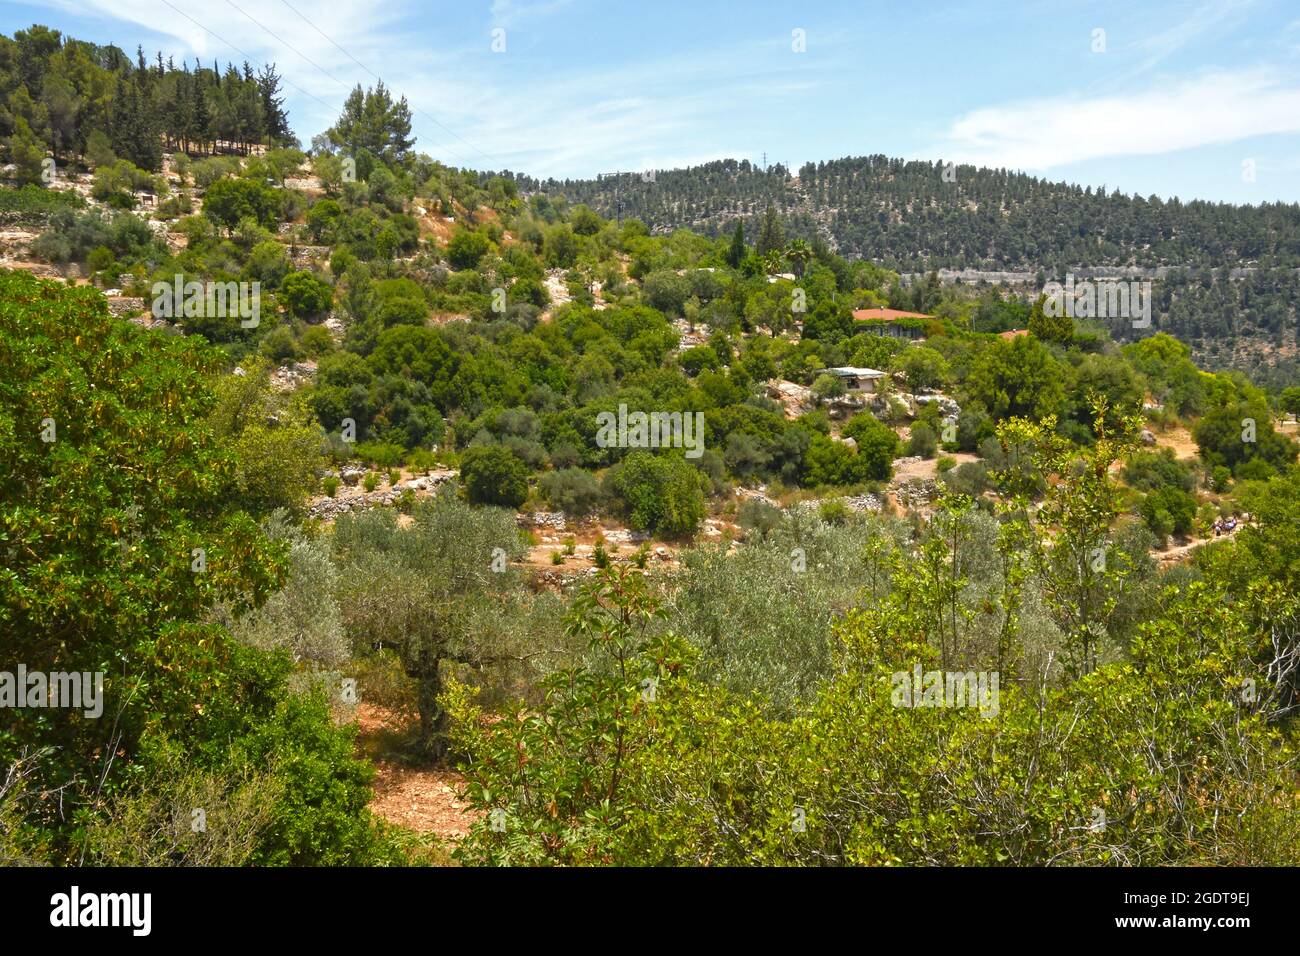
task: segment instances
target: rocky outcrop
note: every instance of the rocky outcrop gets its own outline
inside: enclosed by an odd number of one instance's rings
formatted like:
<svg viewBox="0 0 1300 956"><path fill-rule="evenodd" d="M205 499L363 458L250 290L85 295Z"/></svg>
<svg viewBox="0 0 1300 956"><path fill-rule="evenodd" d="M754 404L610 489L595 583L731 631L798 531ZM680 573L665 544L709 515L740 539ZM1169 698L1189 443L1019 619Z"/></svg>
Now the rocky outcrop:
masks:
<svg viewBox="0 0 1300 956"><path fill-rule="evenodd" d="M317 370L316 361L309 361L303 362L297 362L277 368L270 376L269 380L271 388L276 391L283 392L293 391L310 382L315 376Z"/></svg>

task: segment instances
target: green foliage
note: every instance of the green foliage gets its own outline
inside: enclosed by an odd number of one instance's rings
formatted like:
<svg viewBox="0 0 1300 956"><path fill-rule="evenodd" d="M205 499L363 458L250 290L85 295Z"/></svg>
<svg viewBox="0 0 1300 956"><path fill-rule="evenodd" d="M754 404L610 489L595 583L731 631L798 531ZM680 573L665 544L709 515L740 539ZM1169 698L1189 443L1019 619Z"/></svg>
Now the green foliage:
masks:
<svg viewBox="0 0 1300 956"><path fill-rule="evenodd" d="M633 528L669 536L685 535L694 532L705 516L704 481L700 472L678 454L655 455L645 451L636 451L612 468L606 478L607 488Z"/></svg>
<svg viewBox="0 0 1300 956"><path fill-rule="evenodd" d="M911 456L917 456L927 459L934 457L938 449L938 438L933 427L923 421L918 421L911 428L906 453Z"/></svg>
<svg viewBox="0 0 1300 956"><path fill-rule="evenodd" d="M319 316L330 308L332 302L333 290L329 283L309 272L297 271L289 274L282 281L280 291L280 299L288 308L291 314L304 318Z"/></svg>
<svg viewBox="0 0 1300 956"><path fill-rule="evenodd" d="M509 508L517 508L523 504L528 495L528 470L522 461L514 454L502 446L487 445L468 448L461 458L460 474L469 501L476 504L496 505Z"/></svg>
<svg viewBox="0 0 1300 956"><path fill-rule="evenodd" d="M885 481L892 477L892 461L898 454L899 440L895 432L869 413L863 412L854 416L846 422L842 429L843 437L854 439L857 445L856 454L865 464L867 479Z"/></svg>
<svg viewBox="0 0 1300 956"><path fill-rule="evenodd" d="M457 748L465 753L469 796L484 816L456 852L463 863L583 865L978 865L1230 863L1262 859L1294 862L1297 828L1294 743L1237 693L1248 674L1269 702L1278 701L1256 655L1269 641L1207 581L1165 593L1132 642L1128 659L1106 662L1064 683L1022 689L999 643L946 663L953 620L946 606L985 573L957 555L988 553L976 518L955 503L915 556L874 548L872 562L889 583L836 625L827 663L804 703L789 715L769 711L739 683L726 689L708 681L709 653L729 654L734 636L707 630L739 613L738 637L766 603L740 604L755 585L754 570L730 571L745 556L702 556L683 609L704 618L705 653L694 651L657 622L662 613L637 570L614 566L602 572L575 603L568 630L591 639L588 659L547 679L541 707L512 707L488 717L469 688L454 683L446 694ZM1094 479L1064 471L1066 487L1049 511L1064 541L1052 544L1045 529L992 529L1003 560L1026 553L1056 554L1094 521L1108 480L1103 466ZM999 686L985 670L977 699L935 708L898 696L903 682L944 665L1001 670ZM993 603L1017 637L1027 635L1033 607L1017 560L990 568L1004 587ZM1053 448L1051 425L1005 429L1005 441L1031 437L1048 450L1041 467L1051 472L1066 462ZM1274 619L1295 612L1295 600L1266 586L1251 593ZM1103 430L1092 460L1101 462L1123 442ZM778 595L790 573L774 563L769 574ZM974 537L957 553L944 543ZM863 740L889 741L889 747L863 748ZM1094 827L1099 807L1106 815L1104 831ZM780 660L799 660L776 642Z"/></svg>
<svg viewBox="0 0 1300 956"><path fill-rule="evenodd" d="M914 346L905 349L896 356L892 367L896 370L904 372L909 390L916 392L928 392L944 388L948 381L950 373L948 364L941 353L932 348L924 346Z"/></svg>
<svg viewBox="0 0 1300 956"><path fill-rule="evenodd" d="M1144 497L1139 509L1141 515L1148 528L1159 538L1163 540L1168 534L1186 535L1191 531L1196 513L1196 499L1186 491L1176 486L1165 485L1152 491Z"/></svg>
<svg viewBox="0 0 1300 956"><path fill-rule="evenodd" d="M216 225L232 232L244 219L249 219L266 229L272 229L279 221L282 205L280 193L263 183L245 178L223 178L213 183L204 193L203 214Z"/></svg>
<svg viewBox="0 0 1300 956"><path fill-rule="evenodd" d="M456 269L474 269L491 247L491 243L486 234L478 230L469 230L461 228L454 233L447 247L447 260Z"/></svg>
<svg viewBox="0 0 1300 956"><path fill-rule="evenodd" d="M1033 304L1027 320L1027 328L1033 336L1043 341L1064 345L1070 344L1074 337L1074 323L1072 318L1065 313L1064 298L1055 303L1055 307L1049 306L1046 296L1040 295Z"/></svg>
<svg viewBox="0 0 1300 956"><path fill-rule="evenodd" d="M369 171L362 163L366 154L389 164L402 163L408 156L414 141L411 135L411 110L404 96L395 102L382 81L378 81L374 88L363 91L359 84L354 88L346 99L343 110L335 124L326 132L330 143L344 155L356 161L361 178L367 178Z"/></svg>
<svg viewBox="0 0 1300 956"><path fill-rule="evenodd" d="M1278 470L1295 462L1298 450L1294 442L1275 430L1267 407L1261 403L1233 401L1211 410L1195 424L1192 431L1203 461L1210 467L1223 466L1236 471L1244 464L1256 458Z"/></svg>
<svg viewBox="0 0 1300 956"><path fill-rule="evenodd" d="M33 670L104 672L102 720L65 708L20 710L0 734L0 766L48 746L29 779L36 787L61 787L63 812L49 801L31 804L27 820L51 834L56 855L73 859L77 827L89 824L137 777L163 768L157 757L165 740L176 748L198 782L206 772L225 778L233 750L257 756L250 765L266 766L273 755L288 758L296 790L271 807L274 822L253 844L253 859L299 862L365 862L371 826L364 812L366 768L352 758L347 735L335 729L325 708L287 694L288 660L240 645L207 616L220 603L237 613L260 604L283 582L286 548L267 539L252 520L259 503L240 494L240 454L213 415L221 405L211 389L220 357L198 341L155 335L109 317L97 292L40 282L22 274L0 273L0 353L10 374L0 379L4 498L11 503L0 529L8 556L0 582L0 605L12 655Z"/></svg>
<svg viewBox="0 0 1300 956"><path fill-rule="evenodd" d="M232 455L230 478L233 501L255 513L266 513L279 508L300 510L322 464L322 431L303 402L284 399L270 389L268 365L261 361L249 362L244 375L223 375L215 384L211 420L214 436L229 448Z"/></svg>
<svg viewBox="0 0 1300 956"><path fill-rule="evenodd" d="M356 648L397 651L407 675L415 682L422 750L436 758L446 750L446 717L441 698L445 679L457 665L472 668L486 686L507 687L528 675L554 647L548 601L527 597L510 562L527 553L509 510L473 507L444 492L413 507L410 525L400 527L392 509L376 509L339 518L332 541L339 572L337 598L347 633Z"/></svg>
<svg viewBox="0 0 1300 956"><path fill-rule="evenodd" d="M997 419L1012 417L1029 417L1040 420L1057 411L1064 396L1062 368L1043 344L1032 336L1021 336L1008 340L999 340L977 354L972 364L966 388L971 398L979 402Z"/></svg>
<svg viewBox="0 0 1300 956"><path fill-rule="evenodd" d="M539 483L540 490L551 507L575 517L585 517L597 511L605 498L599 482L591 473L579 468L566 468L544 474Z"/></svg>
<svg viewBox="0 0 1300 956"><path fill-rule="evenodd" d="M1192 492L1194 485L1194 476L1191 469L1177 460L1172 449L1164 448L1155 451L1136 451L1123 469L1122 479L1133 488L1148 492L1167 486L1177 488L1185 492Z"/></svg>

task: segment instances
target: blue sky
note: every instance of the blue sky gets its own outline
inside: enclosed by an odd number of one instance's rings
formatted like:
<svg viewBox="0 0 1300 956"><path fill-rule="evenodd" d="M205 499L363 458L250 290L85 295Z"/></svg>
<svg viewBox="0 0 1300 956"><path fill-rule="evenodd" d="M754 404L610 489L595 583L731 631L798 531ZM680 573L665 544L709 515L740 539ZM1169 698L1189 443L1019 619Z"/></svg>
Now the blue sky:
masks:
<svg viewBox="0 0 1300 956"><path fill-rule="evenodd" d="M294 128L304 143L331 123L350 87L379 77L413 104L419 149L452 164L562 177L679 166L727 157L790 163L873 153L1011 167L1057 179L1139 193L1237 202L1300 201L1300 5L1293 0L1207 0L1180 2L767 2L568 0L495 0L424 3L352 0L8 0L0 11L0 32L42 22L78 37L177 57L278 63Z"/></svg>

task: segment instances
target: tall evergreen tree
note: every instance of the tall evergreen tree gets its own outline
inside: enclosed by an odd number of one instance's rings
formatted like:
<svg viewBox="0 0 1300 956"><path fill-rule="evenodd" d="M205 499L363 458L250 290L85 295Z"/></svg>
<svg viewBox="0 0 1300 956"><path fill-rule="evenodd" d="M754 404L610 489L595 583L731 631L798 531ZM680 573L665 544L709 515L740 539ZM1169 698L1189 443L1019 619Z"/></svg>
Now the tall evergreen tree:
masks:
<svg viewBox="0 0 1300 956"><path fill-rule="evenodd" d="M746 253L743 224L742 220L736 220L731 242L726 258L727 263L733 268L738 268Z"/></svg>

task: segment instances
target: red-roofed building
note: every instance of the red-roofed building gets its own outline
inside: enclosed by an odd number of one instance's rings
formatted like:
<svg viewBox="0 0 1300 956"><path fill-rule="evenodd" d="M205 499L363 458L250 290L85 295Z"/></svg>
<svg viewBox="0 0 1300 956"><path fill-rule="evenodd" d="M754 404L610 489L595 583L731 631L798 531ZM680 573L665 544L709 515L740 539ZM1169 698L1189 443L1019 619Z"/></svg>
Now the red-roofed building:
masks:
<svg viewBox="0 0 1300 956"><path fill-rule="evenodd" d="M883 336L907 339L919 339L925 336L924 328L919 320L933 320L932 316L921 313L885 308L855 309L852 314L854 320L866 323L860 330ZM903 323L898 320L908 320Z"/></svg>
<svg viewBox="0 0 1300 956"><path fill-rule="evenodd" d="M1028 329L1017 329L998 333L1000 338L1005 340L1009 340L1029 334Z"/></svg>
<svg viewBox="0 0 1300 956"><path fill-rule="evenodd" d="M853 318L860 321L871 320L877 320L892 321L903 318L926 319L933 318L929 315L921 313L884 308L872 308L868 309L853 310Z"/></svg>

